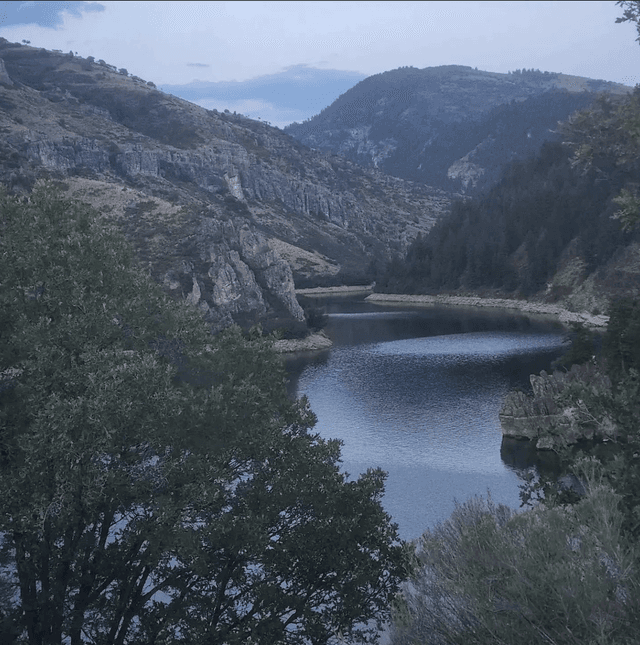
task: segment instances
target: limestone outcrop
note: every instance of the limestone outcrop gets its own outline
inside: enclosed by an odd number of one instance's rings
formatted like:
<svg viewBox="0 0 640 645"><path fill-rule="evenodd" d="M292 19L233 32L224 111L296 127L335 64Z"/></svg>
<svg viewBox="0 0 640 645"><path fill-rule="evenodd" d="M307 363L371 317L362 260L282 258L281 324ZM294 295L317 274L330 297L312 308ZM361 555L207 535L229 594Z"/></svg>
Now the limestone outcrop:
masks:
<svg viewBox="0 0 640 645"><path fill-rule="evenodd" d="M325 276L362 275L373 260L402 253L419 233L426 233L440 215L449 210L449 194L359 167L341 158L308 149L275 127L238 115L211 111L155 89L153 85L122 75L110 66L76 56L21 45L0 39L0 56L6 67L0 67L0 180L13 192L28 191L39 178L54 179L78 197L96 203L92 190L110 196L99 204L102 212L123 227L144 262L167 288L202 309L215 326L232 320L244 323L271 321L299 325L303 316L294 294L294 280L317 285ZM159 211L177 209L168 220ZM15 84L8 88L2 73Z"/></svg>
<svg viewBox="0 0 640 645"><path fill-rule="evenodd" d="M506 397L499 415L504 437L533 440L539 449L558 449L585 440L611 441L617 439L617 426L609 416L595 411L593 402L599 397L608 397L612 394L610 378L600 372L595 364L589 363L584 365L574 365L569 372L556 371L551 374L543 371L538 375L530 375L532 394L526 394L520 391L512 392Z"/></svg>
<svg viewBox="0 0 640 645"><path fill-rule="evenodd" d="M13 82L9 76L6 70L4 62L0 57L0 84L13 85Z"/></svg>

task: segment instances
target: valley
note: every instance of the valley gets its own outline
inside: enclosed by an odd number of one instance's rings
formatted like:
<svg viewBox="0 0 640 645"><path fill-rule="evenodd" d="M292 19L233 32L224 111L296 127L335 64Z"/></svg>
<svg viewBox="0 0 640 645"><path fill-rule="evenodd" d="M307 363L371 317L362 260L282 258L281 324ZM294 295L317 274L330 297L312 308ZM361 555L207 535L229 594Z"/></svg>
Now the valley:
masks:
<svg viewBox="0 0 640 645"><path fill-rule="evenodd" d="M52 180L64 194L91 204L125 231L143 265L174 296L198 305L216 331L234 322L247 326L260 322L268 330L281 328L294 337L305 333L304 314L296 302L294 288L392 282L388 269L450 212L451 204L495 184L506 162L533 156L543 143L557 136L557 123L604 91L620 97L629 88L609 83L534 71L502 75L456 66L425 69L404 68L365 79L308 122L282 130L228 111L208 110L156 89L155 84L101 61L1 41L0 124L4 139L0 151L0 178L11 192L28 191L37 181ZM426 142L418 159L400 142ZM406 172L389 160L396 158L425 172ZM366 130L369 134L354 148L348 138ZM450 169L466 167L470 176ZM572 305L588 309L588 302Z"/></svg>
<svg viewBox="0 0 640 645"><path fill-rule="evenodd" d="M239 113L196 106L107 61L0 40L0 461L4 470L0 483L0 639L9 643L211 643L240 644L376 642L384 625L392 644L498 642L634 644L638 629L638 417L640 410L640 88L532 69L499 74L465 66L405 67L364 78L311 118L281 129Z"/></svg>

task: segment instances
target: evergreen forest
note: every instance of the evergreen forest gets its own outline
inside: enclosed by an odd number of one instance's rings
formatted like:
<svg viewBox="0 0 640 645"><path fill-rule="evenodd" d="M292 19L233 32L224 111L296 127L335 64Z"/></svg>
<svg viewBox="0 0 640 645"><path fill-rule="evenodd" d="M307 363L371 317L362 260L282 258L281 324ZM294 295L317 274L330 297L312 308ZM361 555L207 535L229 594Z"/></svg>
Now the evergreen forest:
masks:
<svg viewBox="0 0 640 645"><path fill-rule="evenodd" d="M561 125L562 142L547 143L536 158L513 163L498 184L481 197L453 202L451 216L440 219L429 233L416 239L404 257L392 262L377 282L380 292L425 293L464 291L498 292L523 297L543 292L563 262L576 257L582 261L586 275L604 267L626 246L639 239L637 232L620 224L625 212L633 212L640 163L637 155L640 115L640 91L636 90L630 97L618 99L602 96L591 109L576 113L569 122ZM557 290L547 295L557 299L567 294Z"/></svg>

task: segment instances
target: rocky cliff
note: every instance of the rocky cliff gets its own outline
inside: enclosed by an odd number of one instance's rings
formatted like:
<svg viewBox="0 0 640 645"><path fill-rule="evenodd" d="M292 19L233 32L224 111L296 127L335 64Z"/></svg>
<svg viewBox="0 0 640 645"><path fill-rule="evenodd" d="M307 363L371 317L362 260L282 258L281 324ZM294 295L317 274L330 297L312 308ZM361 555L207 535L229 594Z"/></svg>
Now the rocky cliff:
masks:
<svg viewBox="0 0 640 645"><path fill-rule="evenodd" d="M571 113L588 105L599 92L627 93L632 89L618 84L555 73L521 70L509 74L491 73L468 67L452 65L422 69L405 67L369 77L346 92L318 115L303 123L292 124L284 130L311 147L340 154L362 166L378 168L390 174L450 190L474 194L497 182L507 162L535 155L545 141L554 139L557 122L566 120Z"/></svg>
<svg viewBox="0 0 640 645"><path fill-rule="evenodd" d="M104 215L120 222L151 271L174 293L179 293L202 308L215 327L231 321L302 325L303 315L293 293L294 283L309 285L340 276L361 275L373 258L388 257L402 250L448 208L449 196L440 191L361 169L341 158L309 150L281 131L243 116L207 110L157 90L154 85L100 61L18 45L0 38L0 180L12 191L28 191L39 178L56 179L63 190L98 207Z"/></svg>
<svg viewBox="0 0 640 645"><path fill-rule="evenodd" d="M532 440L538 449L556 450L586 440L608 441L617 439L618 430L614 421L608 416L594 413L585 401L611 396L612 387L610 379L600 371L595 364L573 365L569 372L557 371L551 374L543 371L538 375L530 375L532 393L528 395L520 391L512 392L506 397L499 415L504 437Z"/></svg>

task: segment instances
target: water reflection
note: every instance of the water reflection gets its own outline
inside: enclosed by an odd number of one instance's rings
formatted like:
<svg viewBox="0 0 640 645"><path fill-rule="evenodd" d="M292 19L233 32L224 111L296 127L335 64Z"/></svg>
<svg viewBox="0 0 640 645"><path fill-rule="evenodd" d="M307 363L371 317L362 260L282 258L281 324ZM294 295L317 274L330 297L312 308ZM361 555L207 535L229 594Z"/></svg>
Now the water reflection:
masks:
<svg viewBox="0 0 640 645"><path fill-rule="evenodd" d="M554 324L521 316L445 308L372 310L364 303L330 303L328 333L335 344L333 349L313 356L299 357L288 362L292 392L307 395L318 418L317 430L322 436L343 439L343 467L354 476L371 467L381 467L389 473L384 504L399 526L403 537L412 539L450 514L455 501L491 489L494 500L517 507L519 503L518 473L523 467L507 448L501 452L502 437L497 416L505 394L514 387L527 387L530 374L545 368L562 350L565 330Z"/></svg>

